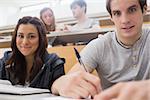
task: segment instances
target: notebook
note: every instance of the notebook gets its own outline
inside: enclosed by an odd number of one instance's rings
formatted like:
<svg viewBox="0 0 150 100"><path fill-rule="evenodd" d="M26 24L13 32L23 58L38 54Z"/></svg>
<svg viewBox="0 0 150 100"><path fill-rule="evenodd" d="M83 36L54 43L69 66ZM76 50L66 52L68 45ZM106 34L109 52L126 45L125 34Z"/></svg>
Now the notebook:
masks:
<svg viewBox="0 0 150 100"><path fill-rule="evenodd" d="M32 88L30 87L24 87L18 86L20 87L11 85L11 83L9 81L5 80L0 80L0 94L10 94L14 95L12 94L17 95L25 95L38 94L45 93L49 93L51 92L47 89Z"/></svg>

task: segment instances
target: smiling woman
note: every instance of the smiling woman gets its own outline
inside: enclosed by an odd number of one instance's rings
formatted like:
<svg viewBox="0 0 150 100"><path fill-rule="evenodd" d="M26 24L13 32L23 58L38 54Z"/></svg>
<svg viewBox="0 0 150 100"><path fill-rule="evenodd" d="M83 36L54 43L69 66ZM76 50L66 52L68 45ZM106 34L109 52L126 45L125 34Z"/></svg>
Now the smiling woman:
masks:
<svg viewBox="0 0 150 100"><path fill-rule="evenodd" d="M12 51L8 51L4 53L4 57L0 60L0 79L3 79L8 80L14 85L20 85L33 87L38 88L43 88L51 90L51 86L56 79L61 76L64 75L64 61L55 54L54 53L48 54L47 49L46 50L47 46L46 30L43 23L38 18L34 17L24 17L19 20L15 29L15 31L12 37L11 47Z"/></svg>
<svg viewBox="0 0 150 100"><path fill-rule="evenodd" d="M34 52L36 51L39 46L39 38L37 30L34 25L30 24L25 25L23 24L19 26L17 34L16 43L18 50L25 56L30 56L28 57L33 56L34 56Z"/></svg>

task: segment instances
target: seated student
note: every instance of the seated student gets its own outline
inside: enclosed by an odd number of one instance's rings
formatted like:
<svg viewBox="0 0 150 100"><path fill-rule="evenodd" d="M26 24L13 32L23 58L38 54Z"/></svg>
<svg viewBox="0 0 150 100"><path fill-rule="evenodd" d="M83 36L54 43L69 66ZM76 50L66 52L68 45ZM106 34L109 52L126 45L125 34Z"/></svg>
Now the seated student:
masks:
<svg viewBox="0 0 150 100"><path fill-rule="evenodd" d="M44 24L38 18L34 17L28 17L30 16L26 17L20 18L15 29L14 33L12 37L11 47L12 51L8 51L4 53L4 57L0 60L0 79L4 80L8 80L14 85L20 85L32 87L36 88L40 88L49 89L51 92L51 86L56 79L65 74L64 69L64 61L55 54L53 53L49 54L47 51L47 45L46 30Z"/></svg>
<svg viewBox="0 0 150 100"><path fill-rule="evenodd" d="M104 100L113 100L111 99L120 100L150 100L150 43L150 29L146 28L142 29L143 19L146 13L147 9L147 0L107 0L106 5L108 11L110 15L111 19L114 23L117 29L113 32L109 32L98 38L90 42L81 52L81 59L85 65L88 72L85 72L82 66L78 63L72 68L68 74L64 75L56 80L52 86L52 93L57 94L64 96L76 98L86 98L90 95L94 97L95 95L100 94L94 98L96 99L105 98ZM99 77L90 74L95 68ZM118 83L120 82L128 82L126 83ZM114 85L110 90L109 88ZM105 89L109 89L106 92ZM112 90L116 89L116 91Z"/></svg>
<svg viewBox="0 0 150 100"><path fill-rule="evenodd" d="M55 17L53 12L51 8L46 7L44 8L40 11L40 18L43 22L44 23L47 30L47 31L52 32L50 31L55 31L56 30Z"/></svg>
<svg viewBox="0 0 150 100"><path fill-rule="evenodd" d="M68 30L72 31L76 30L80 30L85 29L92 28L96 27L94 28L99 28L99 22L93 19L88 18L86 14L87 9L87 5L85 1L83 0L74 0L71 5L70 7L72 11L74 18L76 18L77 22L76 24L71 27L67 26Z"/></svg>
<svg viewBox="0 0 150 100"><path fill-rule="evenodd" d="M40 18L43 22L44 23L46 28L48 32L48 33L52 32L56 31L54 32L58 32L63 31L58 27L56 27L55 18L54 14L51 8L46 7L44 8L40 11ZM57 45L57 42L54 41L57 41L57 38L55 37L53 38L52 39L48 41L48 45L49 43L48 47L51 47ZM60 44L65 45L67 44L60 41Z"/></svg>

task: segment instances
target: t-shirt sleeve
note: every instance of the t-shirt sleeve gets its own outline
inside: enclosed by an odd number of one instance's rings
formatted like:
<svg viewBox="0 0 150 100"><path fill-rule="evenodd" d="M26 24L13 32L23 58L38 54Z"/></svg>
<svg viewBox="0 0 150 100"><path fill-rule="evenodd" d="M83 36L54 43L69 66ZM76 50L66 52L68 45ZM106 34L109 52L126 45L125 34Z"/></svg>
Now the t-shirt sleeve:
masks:
<svg viewBox="0 0 150 100"><path fill-rule="evenodd" d="M83 62L86 66L87 67L89 68L87 69L93 70L97 67L100 66L101 60L102 62L102 58L103 54L102 56L103 52L103 44L101 39L99 38L96 39L92 41L82 50L80 54L81 54L81 58Z"/></svg>

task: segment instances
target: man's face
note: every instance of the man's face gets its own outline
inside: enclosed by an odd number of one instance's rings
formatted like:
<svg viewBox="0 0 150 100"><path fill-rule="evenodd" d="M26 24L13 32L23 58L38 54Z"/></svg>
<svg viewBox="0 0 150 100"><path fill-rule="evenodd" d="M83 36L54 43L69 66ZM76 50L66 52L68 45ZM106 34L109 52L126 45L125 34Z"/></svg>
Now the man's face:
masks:
<svg viewBox="0 0 150 100"><path fill-rule="evenodd" d="M143 20L144 12L143 14L138 0L112 0L111 3L111 9L112 17L111 19L114 23L116 27L118 36L120 38L127 39L125 40L130 39L136 39L137 35L138 37L141 31Z"/></svg>
<svg viewBox="0 0 150 100"><path fill-rule="evenodd" d="M83 13L84 15L85 11L84 12L85 8L86 7L80 7L80 6L76 4L76 5L73 6L71 10L72 10L73 16L78 19L79 18L82 16Z"/></svg>

